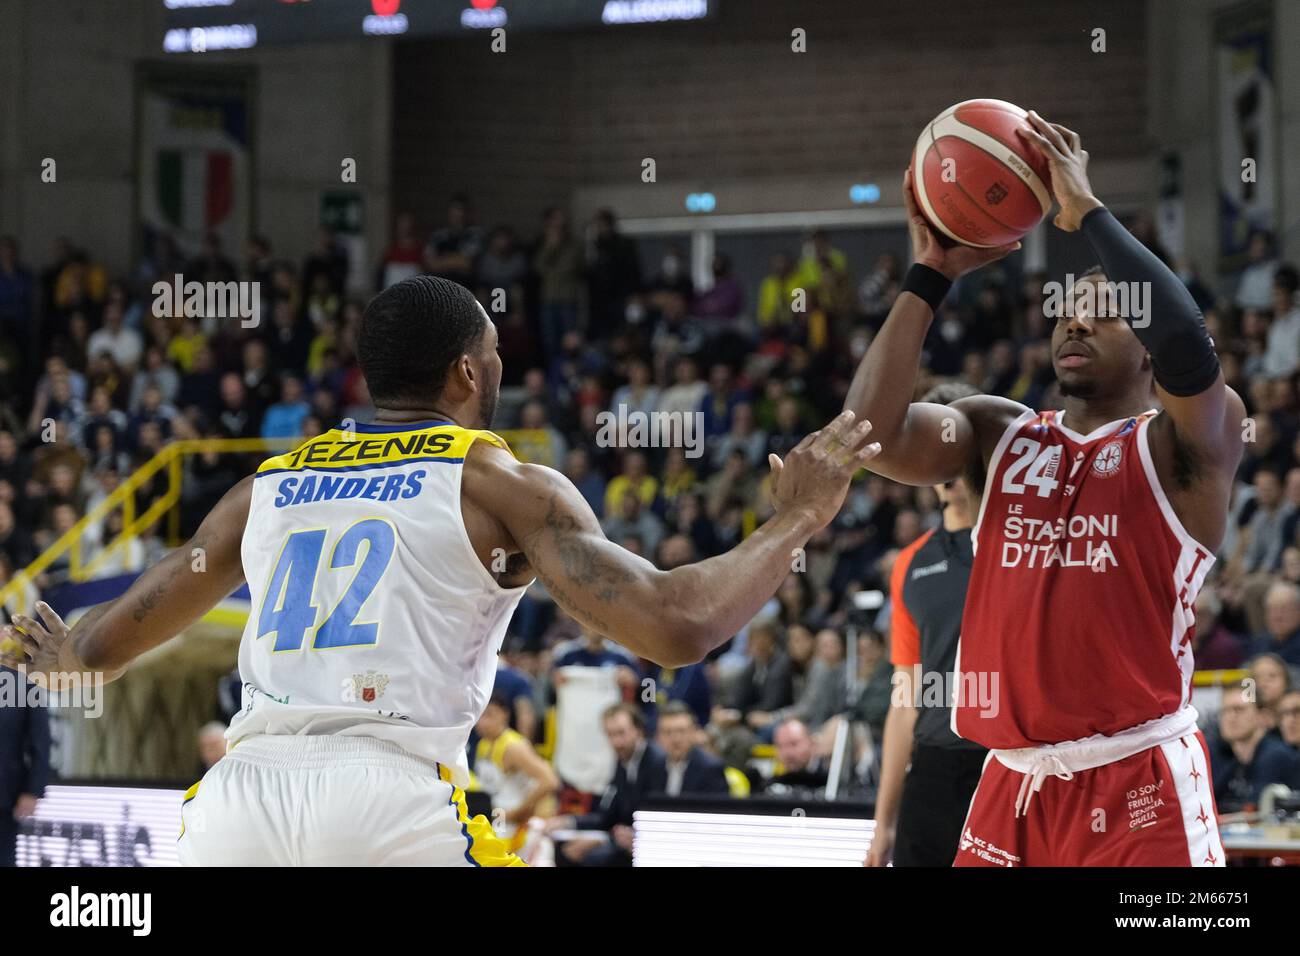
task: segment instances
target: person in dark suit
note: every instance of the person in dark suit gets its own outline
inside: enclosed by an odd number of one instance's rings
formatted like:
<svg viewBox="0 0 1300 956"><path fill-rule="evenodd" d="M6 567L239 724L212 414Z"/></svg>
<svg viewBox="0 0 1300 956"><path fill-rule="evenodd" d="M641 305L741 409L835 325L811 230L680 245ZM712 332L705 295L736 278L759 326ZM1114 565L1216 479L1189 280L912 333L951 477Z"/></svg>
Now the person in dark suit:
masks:
<svg viewBox="0 0 1300 956"><path fill-rule="evenodd" d="M780 624L776 619L768 618L751 624L748 637L748 659L736 682L732 695L731 706L746 716L752 711L774 712L793 703L793 690L791 664L789 658L781 648Z"/></svg>
<svg viewBox="0 0 1300 956"><path fill-rule="evenodd" d="M723 762L698 746L699 726L690 707L679 701L671 701L662 708L658 723L658 738L666 757L666 773L662 792L670 796L693 795L730 795Z"/></svg>
<svg viewBox="0 0 1300 956"><path fill-rule="evenodd" d="M1215 800L1220 813L1232 813L1256 807L1265 787L1279 782L1293 789L1300 789L1300 757L1278 737L1269 733L1259 703L1238 684L1224 687L1219 716L1219 739L1211 760Z"/></svg>
<svg viewBox="0 0 1300 956"><path fill-rule="evenodd" d="M733 678L725 706L715 706L711 718L716 748L728 765L741 768L746 766L753 747L760 740L748 724L749 715L754 712L773 713L794 703L792 669L789 657L781 648L780 623L775 617L767 617L750 622L746 644L747 659L744 668Z"/></svg>
<svg viewBox="0 0 1300 956"><path fill-rule="evenodd" d="M11 867L16 865L16 838L19 821L33 814L38 799L42 796L50 774L50 733L48 713L44 705L44 692L29 684L23 675L9 668L0 668L0 681L12 688L4 695L14 702L0 707L0 866Z"/></svg>
<svg viewBox="0 0 1300 956"><path fill-rule="evenodd" d="M584 866L631 866L632 829L633 815L646 794L663 790L666 784L666 762L663 750L645 739L645 720L640 708L621 702L610 707L603 714L604 729L618 760L613 779L592 811L581 815L559 815L547 821L547 834L565 830L602 830L611 834L608 843L574 839L561 845L561 855L564 860Z"/></svg>

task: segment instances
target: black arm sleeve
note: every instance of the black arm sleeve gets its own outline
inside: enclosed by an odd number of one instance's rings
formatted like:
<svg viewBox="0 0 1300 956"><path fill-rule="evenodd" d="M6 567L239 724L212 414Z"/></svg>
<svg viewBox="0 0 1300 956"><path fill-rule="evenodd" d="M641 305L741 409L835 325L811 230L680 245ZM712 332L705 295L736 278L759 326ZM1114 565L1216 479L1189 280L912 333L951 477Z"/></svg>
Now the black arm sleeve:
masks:
<svg viewBox="0 0 1300 956"><path fill-rule="evenodd" d="M1189 291L1175 275L1103 206L1086 213L1081 224L1081 230L1093 248L1109 282L1146 283L1150 291L1145 319L1137 322L1132 315L1124 316L1152 358L1155 379L1163 389L1173 395L1183 397L1199 394L1212 385L1219 375L1219 361L1201 314Z"/></svg>

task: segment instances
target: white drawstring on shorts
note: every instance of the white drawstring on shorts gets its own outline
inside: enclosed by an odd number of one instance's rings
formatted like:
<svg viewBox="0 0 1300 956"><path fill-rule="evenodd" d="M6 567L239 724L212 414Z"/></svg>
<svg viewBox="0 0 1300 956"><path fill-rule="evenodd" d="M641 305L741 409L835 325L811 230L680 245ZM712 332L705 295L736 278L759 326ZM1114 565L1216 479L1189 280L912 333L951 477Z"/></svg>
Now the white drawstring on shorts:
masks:
<svg viewBox="0 0 1300 956"><path fill-rule="evenodd" d="M1189 703L1175 712L1109 736L1100 734L1078 740L1016 749L992 749L992 756L1010 770L1024 775L1016 801L1016 818L1026 815L1034 794L1039 791L1048 775L1069 781L1074 774L1121 760L1147 749L1170 742L1195 731L1198 714Z"/></svg>
<svg viewBox="0 0 1300 956"><path fill-rule="evenodd" d="M1067 781L1073 779L1073 774L1055 753L1043 753L1034 759L1028 771L1024 773L1020 789L1017 796L1015 818L1026 815L1034 794L1040 790L1046 778L1052 776Z"/></svg>

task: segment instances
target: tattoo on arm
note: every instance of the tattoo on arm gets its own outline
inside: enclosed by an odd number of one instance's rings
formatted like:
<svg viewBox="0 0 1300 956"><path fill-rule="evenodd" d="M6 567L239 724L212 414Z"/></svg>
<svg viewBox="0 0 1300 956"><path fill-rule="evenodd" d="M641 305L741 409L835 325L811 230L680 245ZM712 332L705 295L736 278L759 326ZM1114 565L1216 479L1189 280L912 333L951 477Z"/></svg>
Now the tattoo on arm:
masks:
<svg viewBox="0 0 1300 956"><path fill-rule="evenodd" d="M552 495L546 521L547 528L551 530L559 556L564 564L566 573L574 582L591 589L600 600L607 603L619 599L619 585L629 583L634 580L634 575L629 571L602 557L598 550L589 546L578 531L576 522L571 515L561 513L557 506L557 496Z"/></svg>
<svg viewBox="0 0 1300 956"><path fill-rule="evenodd" d="M559 494L552 494L548 503L548 510L543 525L528 535L525 540L525 551L532 553L541 548L552 548L563 565L565 578L574 585L582 588L603 603L613 603L621 598L620 586L631 582L636 578L632 572L605 558L582 537L582 532L573 516L561 511ZM551 595L561 604L576 610L581 608L551 574L547 574L539 562L533 561L533 567ZM602 617L583 608L577 614L596 629L608 633L608 625Z"/></svg>

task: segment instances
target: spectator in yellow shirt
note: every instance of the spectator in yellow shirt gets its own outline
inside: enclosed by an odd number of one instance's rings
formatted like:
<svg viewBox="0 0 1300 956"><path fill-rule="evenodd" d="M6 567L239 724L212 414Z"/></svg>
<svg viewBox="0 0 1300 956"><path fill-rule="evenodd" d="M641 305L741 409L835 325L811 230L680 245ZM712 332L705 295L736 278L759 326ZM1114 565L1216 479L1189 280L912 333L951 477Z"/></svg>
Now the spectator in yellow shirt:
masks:
<svg viewBox="0 0 1300 956"><path fill-rule="evenodd" d="M605 514L610 515L619 514L623 497L629 490L635 492L643 507L648 508L652 506L658 494L659 482L649 474L645 455L638 451L628 451L623 457L623 471L609 482L606 490L605 503Z"/></svg>
<svg viewBox="0 0 1300 956"><path fill-rule="evenodd" d="M179 366L182 372L188 374L193 370L195 356L200 348L206 345L206 338L199 328L197 319L193 317L184 317L181 323L181 330L168 344L167 352L168 358Z"/></svg>
<svg viewBox="0 0 1300 956"><path fill-rule="evenodd" d="M693 490L697 482L697 474L689 465L683 449L674 448L669 450L664 465L662 493L666 503L672 504L680 494Z"/></svg>
<svg viewBox="0 0 1300 956"><path fill-rule="evenodd" d="M812 233L798 270L800 285L811 291L815 291L818 304L834 316L852 308L852 290L846 258L843 252L831 246L828 234L819 228Z"/></svg>
<svg viewBox="0 0 1300 956"><path fill-rule="evenodd" d="M103 266L90 260L84 251L74 250L55 281L53 298L56 309L69 310L84 307L88 301L97 305L105 301L109 277Z"/></svg>
<svg viewBox="0 0 1300 956"><path fill-rule="evenodd" d="M800 273L796 270L793 258L787 252L779 252L770 259L770 271L760 285L757 317L760 325L765 328L790 325L794 320L792 309L795 293L799 289Z"/></svg>

